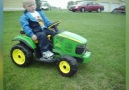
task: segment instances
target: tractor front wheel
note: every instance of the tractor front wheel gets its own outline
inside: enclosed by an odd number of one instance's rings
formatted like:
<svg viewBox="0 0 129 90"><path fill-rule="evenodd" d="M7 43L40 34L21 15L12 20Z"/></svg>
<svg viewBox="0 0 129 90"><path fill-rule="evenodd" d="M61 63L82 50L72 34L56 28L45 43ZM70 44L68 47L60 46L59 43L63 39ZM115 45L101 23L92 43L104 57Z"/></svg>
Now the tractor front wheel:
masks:
<svg viewBox="0 0 129 90"><path fill-rule="evenodd" d="M26 45L22 44L17 44L13 46L10 52L10 55L12 60L16 65L21 66L27 66L31 64L33 60L33 56L32 52L29 48L28 49Z"/></svg>
<svg viewBox="0 0 129 90"><path fill-rule="evenodd" d="M68 56L62 56L59 60L57 66L58 64L57 68L58 66L58 72L59 70L60 74L66 77L69 77L73 75L77 72L77 65L78 67L76 59L72 58L74 57Z"/></svg>

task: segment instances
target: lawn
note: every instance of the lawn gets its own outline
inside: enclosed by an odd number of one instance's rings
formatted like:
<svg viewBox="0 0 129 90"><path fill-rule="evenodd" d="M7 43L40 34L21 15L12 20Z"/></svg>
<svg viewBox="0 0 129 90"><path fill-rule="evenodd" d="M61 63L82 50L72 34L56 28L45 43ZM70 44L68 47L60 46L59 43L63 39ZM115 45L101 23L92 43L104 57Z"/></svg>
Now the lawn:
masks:
<svg viewBox="0 0 129 90"><path fill-rule="evenodd" d="M70 31L78 34L88 39L88 43L87 45L91 52L92 53L90 61L88 64L85 64L79 63L78 72L73 76L69 78L62 77L58 72L55 64L44 63L38 62L35 61L33 64L26 68L22 68L17 66L12 63L10 56L10 50L13 45L18 42L11 42L12 39L17 35L18 35L21 28L19 23L19 19L22 14L21 10L16 12L4 12L4 55L3 59L4 67L4 84L3 86L4 90L125 90L125 72L126 74L125 67L125 26L126 16L124 15L119 14L103 13L82 13L76 12L78 13L74 13L67 11L46 11L45 13L49 18L52 22L53 21L61 20L62 22L59 26L60 29Z"/></svg>

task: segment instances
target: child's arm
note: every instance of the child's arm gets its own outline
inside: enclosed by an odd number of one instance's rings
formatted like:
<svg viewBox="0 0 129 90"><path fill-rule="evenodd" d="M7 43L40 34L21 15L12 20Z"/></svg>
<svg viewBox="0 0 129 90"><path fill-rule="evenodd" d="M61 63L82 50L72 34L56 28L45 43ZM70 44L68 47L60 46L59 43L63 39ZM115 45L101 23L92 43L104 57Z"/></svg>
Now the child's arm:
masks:
<svg viewBox="0 0 129 90"><path fill-rule="evenodd" d="M22 17L21 15L20 22L20 23L25 33L30 37L31 37L35 34L31 31L33 30L29 27L29 23L26 17L25 16L24 14Z"/></svg>

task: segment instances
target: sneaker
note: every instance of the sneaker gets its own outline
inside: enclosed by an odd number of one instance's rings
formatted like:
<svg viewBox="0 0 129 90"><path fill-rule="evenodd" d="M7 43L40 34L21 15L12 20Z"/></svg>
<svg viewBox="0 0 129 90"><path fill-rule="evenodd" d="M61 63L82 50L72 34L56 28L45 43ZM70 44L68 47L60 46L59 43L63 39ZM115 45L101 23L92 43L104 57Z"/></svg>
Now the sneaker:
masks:
<svg viewBox="0 0 129 90"><path fill-rule="evenodd" d="M50 51L49 50L47 51L50 55L51 56L55 55Z"/></svg>
<svg viewBox="0 0 129 90"><path fill-rule="evenodd" d="M48 51L42 53L43 57L46 58L52 58L53 54L52 52L48 50Z"/></svg>

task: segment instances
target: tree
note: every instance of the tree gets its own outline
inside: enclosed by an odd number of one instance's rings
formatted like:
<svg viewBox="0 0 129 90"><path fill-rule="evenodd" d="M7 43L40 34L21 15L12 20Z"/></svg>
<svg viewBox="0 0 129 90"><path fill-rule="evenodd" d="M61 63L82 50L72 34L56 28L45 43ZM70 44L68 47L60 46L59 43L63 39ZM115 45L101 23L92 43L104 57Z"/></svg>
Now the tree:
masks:
<svg viewBox="0 0 129 90"><path fill-rule="evenodd" d="M36 0L36 4L37 8L40 8L41 6L41 1L40 0Z"/></svg>
<svg viewBox="0 0 129 90"><path fill-rule="evenodd" d="M75 2L74 1L70 1L67 3L67 7L68 9L70 5L75 5Z"/></svg>

